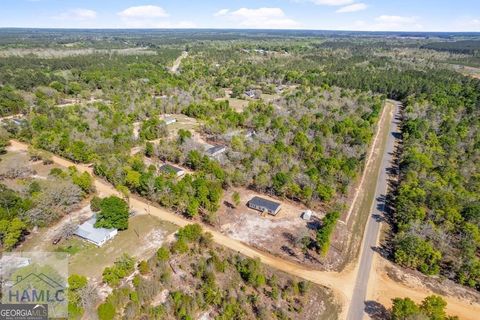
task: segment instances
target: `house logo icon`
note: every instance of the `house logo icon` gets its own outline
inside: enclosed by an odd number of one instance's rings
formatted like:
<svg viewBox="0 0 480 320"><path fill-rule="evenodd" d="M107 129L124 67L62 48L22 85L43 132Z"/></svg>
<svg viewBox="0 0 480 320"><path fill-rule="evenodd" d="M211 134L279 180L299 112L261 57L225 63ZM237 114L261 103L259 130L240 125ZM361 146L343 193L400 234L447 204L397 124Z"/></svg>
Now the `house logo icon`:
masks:
<svg viewBox="0 0 480 320"><path fill-rule="evenodd" d="M20 285L21 283L32 282L32 280L36 281L40 281L44 283L48 286L54 289L64 288L62 285L53 279L49 277L43 273L35 274L37 273L31 273L25 276L19 275L18 275L16 279L16 280L12 286L13 287Z"/></svg>
<svg viewBox="0 0 480 320"><path fill-rule="evenodd" d="M68 318L68 255L60 252L23 252L3 253L0 257L0 272L1 284L0 301L0 320L6 319L1 313L3 305L4 312L8 312L8 308L18 310L22 312L34 315L34 318L18 319L21 320L40 320L47 319L46 314L52 318Z"/></svg>
<svg viewBox="0 0 480 320"><path fill-rule="evenodd" d="M66 297L65 290L65 286L60 283L56 280L42 272L40 273L29 273L25 275L17 275L7 292L9 303L29 303L33 304L58 303L64 302Z"/></svg>

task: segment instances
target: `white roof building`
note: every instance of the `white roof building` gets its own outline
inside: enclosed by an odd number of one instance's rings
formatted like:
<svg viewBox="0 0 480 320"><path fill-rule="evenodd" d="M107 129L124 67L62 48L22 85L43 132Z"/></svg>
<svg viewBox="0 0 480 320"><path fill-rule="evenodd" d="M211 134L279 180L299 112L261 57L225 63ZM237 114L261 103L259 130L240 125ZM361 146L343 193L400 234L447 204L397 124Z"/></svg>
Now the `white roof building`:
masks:
<svg viewBox="0 0 480 320"><path fill-rule="evenodd" d="M302 219L306 220L310 220L313 213L311 210L307 210L303 212L302 215Z"/></svg>
<svg viewBox="0 0 480 320"><path fill-rule="evenodd" d="M175 118L171 117L167 117L162 120L164 121L166 125L172 124L178 121Z"/></svg>
<svg viewBox="0 0 480 320"><path fill-rule="evenodd" d="M75 232L75 236L76 235L100 247L104 244L109 240L115 237L118 232L118 229L95 228L94 226L96 222L96 216L94 215L88 220L79 226Z"/></svg>

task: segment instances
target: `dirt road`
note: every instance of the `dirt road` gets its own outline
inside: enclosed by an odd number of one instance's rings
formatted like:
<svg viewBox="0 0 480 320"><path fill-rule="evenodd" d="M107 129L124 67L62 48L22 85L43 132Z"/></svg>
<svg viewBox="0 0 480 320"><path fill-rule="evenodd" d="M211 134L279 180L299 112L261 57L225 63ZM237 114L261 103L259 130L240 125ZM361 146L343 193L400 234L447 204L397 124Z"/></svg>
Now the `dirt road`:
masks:
<svg viewBox="0 0 480 320"><path fill-rule="evenodd" d="M318 284L333 288L339 303L342 304L346 303L347 298L343 293L352 291L351 279L335 272L324 272L308 269L300 265L282 259L257 250L239 241L232 239L216 230L215 230L203 224L203 229L209 232L213 235L213 240L217 243L252 258L258 258L264 263L280 270ZM141 214L149 214L182 227L193 222L165 209L153 205L146 200L135 196L131 196L130 201L131 208ZM110 184L99 178L95 178L94 182L98 193L102 196L119 195L118 191ZM81 164L77 164L63 158L53 155L51 159L57 164L65 167L74 166L81 172L86 171L92 174L92 168ZM8 150L13 151L27 151L28 147L27 144L12 140Z"/></svg>
<svg viewBox="0 0 480 320"><path fill-rule="evenodd" d="M176 73L178 70L180 66L182 60L188 56L188 52L184 51L183 51L181 55L176 59L173 65L170 69L170 70L172 73Z"/></svg>

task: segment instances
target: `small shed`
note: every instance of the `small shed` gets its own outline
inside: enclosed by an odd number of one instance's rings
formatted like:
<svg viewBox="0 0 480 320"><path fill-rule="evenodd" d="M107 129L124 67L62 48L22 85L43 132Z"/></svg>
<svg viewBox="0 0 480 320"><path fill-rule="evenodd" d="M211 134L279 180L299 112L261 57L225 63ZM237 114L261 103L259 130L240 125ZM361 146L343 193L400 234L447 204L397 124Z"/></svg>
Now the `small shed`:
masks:
<svg viewBox="0 0 480 320"><path fill-rule="evenodd" d="M301 216L302 219L305 220L310 220L313 213L311 210L307 210L303 212Z"/></svg>
<svg viewBox="0 0 480 320"><path fill-rule="evenodd" d="M181 168L168 164L164 164L158 168L160 169L160 170L168 174L173 174L178 177L179 177L185 174L185 171Z"/></svg>
<svg viewBox="0 0 480 320"><path fill-rule="evenodd" d="M247 203L248 207L262 212L266 212L272 215L276 215L280 210L281 208L281 204L277 202L256 196L255 196Z"/></svg>
<svg viewBox="0 0 480 320"><path fill-rule="evenodd" d="M167 117L162 120L164 121L166 125L169 125L177 122L177 120L175 118L171 117Z"/></svg>
<svg viewBox="0 0 480 320"><path fill-rule="evenodd" d="M118 230L113 228L109 229L105 228L95 228L96 216L94 215L88 220L79 226L78 227L74 234L98 246L102 246L109 240L114 238L117 234Z"/></svg>

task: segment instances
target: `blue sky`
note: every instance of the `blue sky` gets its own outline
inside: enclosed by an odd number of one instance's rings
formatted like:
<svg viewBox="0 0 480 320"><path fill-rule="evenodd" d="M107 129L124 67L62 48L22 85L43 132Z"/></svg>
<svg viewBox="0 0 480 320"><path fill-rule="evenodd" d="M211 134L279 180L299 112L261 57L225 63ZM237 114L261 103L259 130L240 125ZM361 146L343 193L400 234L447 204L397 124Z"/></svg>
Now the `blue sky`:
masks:
<svg viewBox="0 0 480 320"><path fill-rule="evenodd" d="M271 0L191 1L177 0L173 1L149 0L141 1L123 0L0 0L0 27L41 27L64 28L255 28L278 29L318 29L341 30L428 31L480 31L480 0L292 0Z"/></svg>

